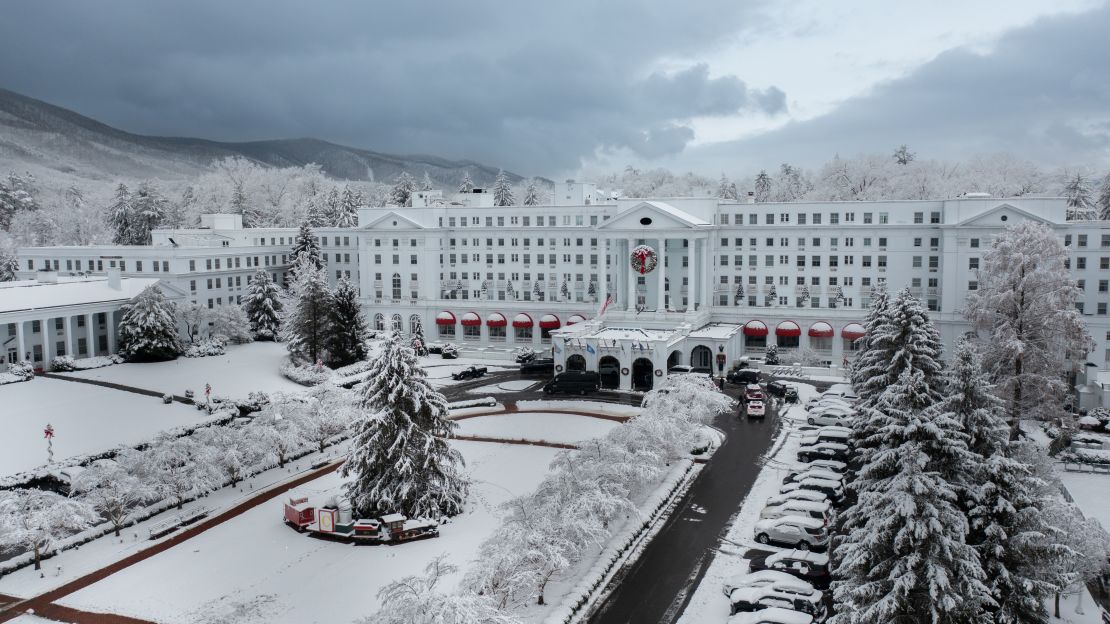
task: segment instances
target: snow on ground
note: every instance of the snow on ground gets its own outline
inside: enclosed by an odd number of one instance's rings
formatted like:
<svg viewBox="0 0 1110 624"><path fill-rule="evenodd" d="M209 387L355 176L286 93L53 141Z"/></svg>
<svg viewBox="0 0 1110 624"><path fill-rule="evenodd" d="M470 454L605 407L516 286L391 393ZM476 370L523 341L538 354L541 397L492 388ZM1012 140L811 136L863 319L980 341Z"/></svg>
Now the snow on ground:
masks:
<svg viewBox="0 0 1110 624"><path fill-rule="evenodd" d="M445 552L462 569L475 557L478 545L498 526L497 505L508 498L532 491L546 474L556 449L459 441L452 443L463 453L474 480L467 512L443 527L439 538L391 546L357 546L317 540L295 532L283 524L280 500L271 501L159 555L124 570L62 600L68 606L125 614L167 622L213 622L235 613L235 623L345 623L373 613L378 608L377 590L392 580L420 572L430 559ZM296 490L308 494L335 490L342 481L334 473ZM462 574L448 578L446 589L452 589Z"/></svg>
<svg viewBox="0 0 1110 624"><path fill-rule="evenodd" d="M506 393L519 392L532 389L542 383L541 381L524 379L492 384L468 390L466 393L480 395Z"/></svg>
<svg viewBox="0 0 1110 624"><path fill-rule="evenodd" d="M604 435L621 423L614 421L562 413L507 413L502 415L484 416L463 419L458 421L459 427L455 432L459 435L469 435L507 439L524 439L573 444Z"/></svg>
<svg viewBox="0 0 1110 624"><path fill-rule="evenodd" d="M68 376L102 380L171 394L184 395L187 389L193 390L197 396L203 396L205 384L211 384L213 395L244 399L253 391L273 392L278 391L295 392L304 391L305 387L295 383L281 375L280 368L288 354L284 344L271 342L257 342L244 345L228 345L225 355L199 358L179 358L173 361L152 363L126 363L99 369L63 373Z"/></svg>
<svg viewBox="0 0 1110 624"><path fill-rule="evenodd" d="M1082 511L1084 515L1095 518L1104 528L1110 530L1110 500L1105 496L1110 483L1110 475L1102 473L1086 473L1057 470L1058 474L1066 488Z"/></svg>
<svg viewBox="0 0 1110 624"><path fill-rule="evenodd" d="M471 366L486 367L489 372L500 372L506 370L513 370L519 368L516 364L502 360L487 360L471 358L460 358L453 360L444 360L438 355L431 355L418 358L420 365L424 367L427 374L427 378L431 381L433 386L438 388L464 382L469 380L458 381L451 379L451 375Z"/></svg>
<svg viewBox="0 0 1110 624"><path fill-rule="evenodd" d="M53 445L56 460L104 451L123 444L133 444L152 438L160 431L196 422L207 417L202 411L179 403L163 404L160 399L81 383L42 378L37 378L29 382L0 386L0 401L5 409L0 418L0 477L39 467L48 461L43 431L47 424L52 425L56 433Z"/></svg>
<svg viewBox="0 0 1110 624"><path fill-rule="evenodd" d="M588 401L568 400L526 400L517 402L518 409L541 410L569 410L576 411L580 410L616 416L631 417L638 415L642 409L638 406Z"/></svg>

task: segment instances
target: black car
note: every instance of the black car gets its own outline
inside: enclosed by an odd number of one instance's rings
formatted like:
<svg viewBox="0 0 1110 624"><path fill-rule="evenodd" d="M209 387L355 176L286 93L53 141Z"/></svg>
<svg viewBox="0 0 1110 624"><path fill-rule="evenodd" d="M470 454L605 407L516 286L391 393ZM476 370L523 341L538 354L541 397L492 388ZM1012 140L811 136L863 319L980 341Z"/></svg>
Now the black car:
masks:
<svg viewBox="0 0 1110 624"><path fill-rule="evenodd" d="M766 390L769 394L780 397L784 397L788 386L784 383L778 380L769 382L766 386Z"/></svg>
<svg viewBox="0 0 1110 624"><path fill-rule="evenodd" d="M600 389L600 377L597 372L589 371L569 371L558 374L542 388L546 394L552 394L557 392L583 394L595 392Z"/></svg>
<svg viewBox="0 0 1110 624"><path fill-rule="evenodd" d="M554 358L535 358L527 362L521 364L520 371L522 375L548 375L554 372Z"/></svg>
<svg viewBox="0 0 1110 624"><path fill-rule="evenodd" d="M729 383L736 385L758 384L760 381L760 371L753 369L738 369L727 372L726 379Z"/></svg>
<svg viewBox="0 0 1110 624"><path fill-rule="evenodd" d="M785 402L792 403L797 403L799 399L798 388L792 385L788 385L785 390L784 397Z"/></svg>
<svg viewBox="0 0 1110 624"><path fill-rule="evenodd" d="M453 380L461 380L474 379L482 377L487 373L487 367L470 366L467 368L452 374L451 376Z"/></svg>

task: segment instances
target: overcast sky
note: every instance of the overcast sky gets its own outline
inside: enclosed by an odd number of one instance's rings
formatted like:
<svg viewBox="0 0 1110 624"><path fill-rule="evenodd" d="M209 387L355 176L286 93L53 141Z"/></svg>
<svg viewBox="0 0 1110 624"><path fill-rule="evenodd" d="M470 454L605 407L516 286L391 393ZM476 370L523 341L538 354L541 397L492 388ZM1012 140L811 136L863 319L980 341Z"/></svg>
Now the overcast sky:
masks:
<svg viewBox="0 0 1110 624"><path fill-rule="evenodd" d="M318 2L195 0L178 3L120 0L110 2L11 0L0 11L0 86L70 108L123 129L140 133L240 140L309 136L380 151L473 159L528 175L556 177L582 169L661 165L707 173L738 173L787 161L811 167L838 153L888 152L904 141L924 157L957 158L1005 149L1049 164L1110 164L1110 7L1097 0L1009 1L934 0L917 7L881 0L784 2L597 0L521 3L484 0L428 2Z"/></svg>

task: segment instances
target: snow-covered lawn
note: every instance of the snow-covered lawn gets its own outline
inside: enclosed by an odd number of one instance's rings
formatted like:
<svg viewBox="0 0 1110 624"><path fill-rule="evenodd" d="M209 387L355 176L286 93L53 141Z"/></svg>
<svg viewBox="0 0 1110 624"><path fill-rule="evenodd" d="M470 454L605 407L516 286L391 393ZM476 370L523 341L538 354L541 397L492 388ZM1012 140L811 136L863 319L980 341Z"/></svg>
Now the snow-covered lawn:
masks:
<svg viewBox="0 0 1110 624"><path fill-rule="evenodd" d="M202 411L179 403L165 404L156 398L80 383L42 378L37 378L29 382L0 386L0 403L4 409L0 421L0 477L36 468L48 462L43 430L49 422L56 432L53 445L56 461L79 455L104 451L123 444L134 444L153 437L160 431L195 422L208 417ZM89 372L108 371L123 365Z"/></svg>
<svg viewBox="0 0 1110 624"><path fill-rule="evenodd" d="M475 555L478 546L497 526L496 506L510 497L532 491L544 476L556 449L458 441L453 443L463 453L474 482L466 512L443 527L439 538L391 546L356 546L317 540L295 532L282 523L280 500L269 502L160 555L122 571L61 601L66 605L100 611L108 611L168 622L214 622L234 614L235 623L346 623L377 611L377 591L390 581L419 572L430 559L443 553L463 569ZM333 473L297 490L309 494L332 491L340 485L341 479ZM448 579L450 584L458 583L459 574Z"/></svg>
<svg viewBox="0 0 1110 624"><path fill-rule="evenodd" d="M211 384L213 395L245 400L250 392L302 391L306 388L282 377L280 367L288 355L284 344L271 342L258 342L244 345L228 345L225 355L199 358L179 358L173 361L152 363L126 363L99 369L63 373L68 376L108 381L171 394L184 395L187 389L193 390L197 396L203 396L205 384Z"/></svg>
<svg viewBox="0 0 1110 624"><path fill-rule="evenodd" d="M507 439L524 439L573 444L604 435L621 423L613 421L561 413L506 413L502 415L482 416L458 420L459 427L456 431L460 435L469 435Z"/></svg>
<svg viewBox="0 0 1110 624"><path fill-rule="evenodd" d="M1095 519L1106 529L1110 530L1110 500L1105 496L1110 484L1110 475L1101 473L1082 473L1059 470L1058 473L1064 485L1084 514Z"/></svg>
<svg viewBox="0 0 1110 624"><path fill-rule="evenodd" d="M484 386L468 390L468 394L473 394L480 395L518 392L531 389L543 382L537 380L521 379L519 380L513 380Z"/></svg>

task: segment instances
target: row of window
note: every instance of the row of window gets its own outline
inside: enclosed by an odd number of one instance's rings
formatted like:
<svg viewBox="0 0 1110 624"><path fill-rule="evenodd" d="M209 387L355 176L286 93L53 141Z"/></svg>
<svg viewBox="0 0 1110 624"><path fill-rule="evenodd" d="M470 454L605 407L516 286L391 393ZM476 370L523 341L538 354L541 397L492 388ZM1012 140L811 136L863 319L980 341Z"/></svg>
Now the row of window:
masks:
<svg viewBox="0 0 1110 624"><path fill-rule="evenodd" d="M588 225L595 226L599 224L599 216L595 214L587 215L577 214L579 215L561 215L561 221L556 215L530 215L488 216L484 217L485 227L497 227L516 226L531 227L534 219L535 227L582 226ZM439 217L438 223L440 228L447 227L481 227L483 223L483 218L478 216L469 217ZM608 220L609 216L605 214L602 220Z"/></svg>
<svg viewBox="0 0 1110 624"><path fill-rule="evenodd" d="M792 217L797 225L823 225L825 213L800 213L764 213L763 225L773 225L777 222L783 224L792 223ZM843 223L856 223L856 212L834 213L827 213L829 225L836 225ZM889 212L879 212L877 222L875 218L877 213L869 212L862 212L862 224L889 224ZM745 214L737 213L730 215L722 212L718 217L718 224L724 225L745 225ZM759 214L753 212L746 215L746 225L759 225ZM931 212L929 223L937 224L941 223L941 212ZM924 223L924 213L918 211L914 216L914 223Z"/></svg>

